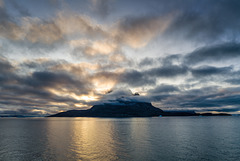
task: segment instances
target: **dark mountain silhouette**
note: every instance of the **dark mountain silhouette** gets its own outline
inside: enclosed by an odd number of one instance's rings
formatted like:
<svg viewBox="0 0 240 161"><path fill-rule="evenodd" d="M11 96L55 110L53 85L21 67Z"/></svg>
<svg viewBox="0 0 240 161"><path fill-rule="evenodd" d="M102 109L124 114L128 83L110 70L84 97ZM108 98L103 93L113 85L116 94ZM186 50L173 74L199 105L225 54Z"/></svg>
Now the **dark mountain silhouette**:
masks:
<svg viewBox="0 0 240 161"><path fill-rule="evenodd" d="M144 102L136 102L122 101L118 101L120 102L110 103L106 103L99 105L94 105L91 109L85 110L72 110L64 112L59 113L54 115L49 116L52 117L148 117L159 116L164 112L160 109L155 107L150 103Z"/></svg>
<svg viewBox="0 0 240 161"><path fill-rule="evenodd" d="M230 114L222 113L218 114L208 113L199 114L201 113L196 113L193 111L186 111L182 112L178 111L165 112L162 110L153 106L151 103L145 102L141 102L123 101L120 101L111 103L106 103L99 105L95 105L91 108L86 110L71 110L64 112L58 113L47 117L146 117L167 116L231 116Z"/></svg>

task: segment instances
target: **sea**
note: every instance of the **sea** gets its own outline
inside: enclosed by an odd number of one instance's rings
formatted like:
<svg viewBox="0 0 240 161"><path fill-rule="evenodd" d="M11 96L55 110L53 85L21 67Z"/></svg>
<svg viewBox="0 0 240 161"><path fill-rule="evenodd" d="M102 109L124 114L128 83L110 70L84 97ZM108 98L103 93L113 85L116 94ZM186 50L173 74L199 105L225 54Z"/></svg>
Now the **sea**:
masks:
<svg viewBox="0 0 240 161"><path fill-rule="evenodd" d="M112 161L116 160L129 161L223 161L240 161L240 117L236 116L221 116L201 117L195 116L193 117L164 117L142 118L0 118L0 161L73 161L78 160L89 161L93 160L100 161Z"/></svg>

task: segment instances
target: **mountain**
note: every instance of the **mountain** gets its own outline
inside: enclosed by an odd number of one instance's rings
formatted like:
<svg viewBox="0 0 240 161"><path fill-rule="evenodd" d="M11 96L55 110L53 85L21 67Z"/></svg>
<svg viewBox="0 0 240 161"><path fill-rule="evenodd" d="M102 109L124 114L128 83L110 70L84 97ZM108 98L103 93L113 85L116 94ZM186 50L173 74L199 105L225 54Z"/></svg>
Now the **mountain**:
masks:
<svg viewBox="0 0 240 161"><path fill-rule="evenodd" d="M91 108L87 110L72 110L64 112L63 112L49 116L50 117L148 117L159 116L163 114L163 112L161 109L154 107L151 103L145 102L139 102L123 101L120 101L111 103L106 103L99 105L95 105Z"/></svg>
<svg viewBox="0 0 240 161"><path fill-rule="evenodd" d="M158 108L154 107L151 103L145 102L139 102L120 100L116 100L118 101L108 103L104 103L99 105L95 105L91 108L87 110L71 110L64 112L58 113L47 117L145 117L164 116L231 116L230 114L222 113L217 114L213 113L196 113L193 111L164 111Z"/></svg>

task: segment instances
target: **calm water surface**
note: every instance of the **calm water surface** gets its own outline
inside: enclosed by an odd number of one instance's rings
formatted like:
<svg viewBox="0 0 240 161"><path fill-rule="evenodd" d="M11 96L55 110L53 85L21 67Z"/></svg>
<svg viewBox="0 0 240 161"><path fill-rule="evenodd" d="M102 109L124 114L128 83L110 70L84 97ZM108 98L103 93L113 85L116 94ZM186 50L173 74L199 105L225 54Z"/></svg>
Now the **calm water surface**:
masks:
<svg viewBox="0 0 240 161"><path fill-rule="evenodd" d="M139 161L158 160L169 161L182 160L186 161L209 160L225 161L229 160L236 161L240 159L240 117L163 117L159 118L127 118L123 119L107 118L0 118L0 161L12 161L57 160L63 161L70 160L135 160Z"/></svg>

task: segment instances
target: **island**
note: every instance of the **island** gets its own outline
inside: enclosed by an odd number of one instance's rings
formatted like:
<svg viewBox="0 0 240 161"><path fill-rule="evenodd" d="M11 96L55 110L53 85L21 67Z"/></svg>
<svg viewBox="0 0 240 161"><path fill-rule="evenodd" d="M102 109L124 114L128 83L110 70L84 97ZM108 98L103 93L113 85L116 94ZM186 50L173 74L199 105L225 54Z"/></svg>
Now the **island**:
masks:
<svg viewBox="0 0 240 161"><path fill-rule="evenodd" d="M160 109L155 107L150 103L146 102L138 102L122 101L118 101L120 102L106 103L98 105L94 105L92 108L85 110L71 110L64 112L58 113L54 115L48 116L51 117L150 117L159 116L164 112Z"/></svg>
<svg viewBox="0 0 240 161"><path fill-rule="evenodd" d="M85 110L70 110L65 112L61 112L47 117L149 117L170 116L231 116L230 114L222 113L218 114L208 113L196 113L193 111L183 111L185 112L177 111L165 112L162 110L153 106L151 103L147 102L143 102L123 101L116 101L118 102L103 103L98 105L94 105L92 108Z"/></svg>

